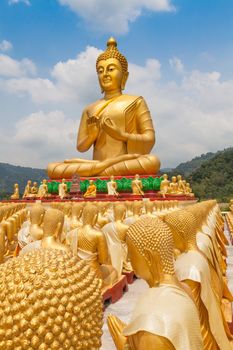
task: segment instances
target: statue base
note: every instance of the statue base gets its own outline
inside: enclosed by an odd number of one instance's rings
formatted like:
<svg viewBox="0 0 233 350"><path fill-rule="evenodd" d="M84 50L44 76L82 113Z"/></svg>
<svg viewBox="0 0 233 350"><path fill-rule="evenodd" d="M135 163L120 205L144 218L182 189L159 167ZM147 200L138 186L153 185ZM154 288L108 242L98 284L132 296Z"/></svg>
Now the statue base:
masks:
<svg viewBox="0 0 233 350"><path fill-rule="evenodd" d="M123 272L123 275L126 276L127 282L129 284L133 284L133 283L137 278L135 274L134 275L134 271L130 271L132 272Z"/></svg>
<svg viewBox="0 0 233 350"><path fill-rule="evenodd" d="M124 293L128 291L128 285L126 276L122 275L118 282L108 289L102 294L103 302L105 305L106 306L110 304L111 303L115 303L120 299L122 298Z"/></svg>

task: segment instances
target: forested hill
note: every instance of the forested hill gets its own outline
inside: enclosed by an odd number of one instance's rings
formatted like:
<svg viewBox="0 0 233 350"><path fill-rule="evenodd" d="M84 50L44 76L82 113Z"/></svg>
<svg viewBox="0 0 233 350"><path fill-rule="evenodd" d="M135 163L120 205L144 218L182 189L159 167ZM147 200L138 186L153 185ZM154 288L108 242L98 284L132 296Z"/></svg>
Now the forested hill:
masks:
<svg viewBox="0 0 233 350"><path fill-rule="evenodd" d="M0 198L10 194L14 191L13 190L14 183L18 183L19 185L21 195L23 191L25 186L26 186L27 180L31 179L32 181L36 181L39 183L43 178L47 178L47 174L45 170L41 169L36 169L28 167L24 167L11 165L6 163L0 163Z"/></svg>
<svg viewBox="0 0 233 350"><path fill-rule="evenodd" d="M175 174L181 174L185 176L185 177L189 175L194 171L199 168L202 164L211 159L219 152L215 153L209 152L205 154L203 154L194 158L190 161L185 162L180 164L175 168L171 171Z"/></svg>
<svg viewBox="0 0 233 350"><path fill-rule="evenodd" d="M228 148L223 151L219 152L208 160L202 163L199 168L195 170L187 177L192 186L193 190L197 197L204 199L215 198L222 202L228 202L233 196L233 148Z"/></svg>
<svg viewBox="0 0 233 350"><path fill-rule="evenodd" d="M224 202L228 202L233 196L233 147L214 153L208 153L195 158L185 163L182 163L174 169L168 172L169 178L173 175L181 174L189 181L197 197L201 199L215 198L219 201ZM0 163L0 198L9 197L12 192L14 183L18 183L20 188L21 195L28 179L39 182L44 178L47 178L47 174L45 170L41 169L35 169L27 167L15 166L4 163Z"/></svg>

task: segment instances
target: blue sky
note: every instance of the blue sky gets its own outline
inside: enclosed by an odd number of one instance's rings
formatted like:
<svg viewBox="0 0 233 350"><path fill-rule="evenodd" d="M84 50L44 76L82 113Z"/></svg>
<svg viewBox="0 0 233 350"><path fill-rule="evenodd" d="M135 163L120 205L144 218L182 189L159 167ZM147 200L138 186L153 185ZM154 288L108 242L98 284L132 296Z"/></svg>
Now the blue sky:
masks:
<svg viewBox="0 0 233 350"><path fill-rule="evenodd" d="M154 150L161 158L163 166L174 166L199 154L232 146L233 114L233 1L229 0L127 0L3 0L0 3L0 88L1 118L0 135L3 143L0 161L23 165L31 165L37 167L46 167L47 162L75 156L75 139L81 112L85 105L100 97L94 71L95 59L100 49L104 49L107 38L113 34L117 39L119 48L126 56L130 63L130 76L127 93L143 94L149 105L156 125L157 145ZM62 148L55 138L60 136L63 140ZM63 131L67 124L67 132ZM220 120L222 125L217 128Z"/></svg>

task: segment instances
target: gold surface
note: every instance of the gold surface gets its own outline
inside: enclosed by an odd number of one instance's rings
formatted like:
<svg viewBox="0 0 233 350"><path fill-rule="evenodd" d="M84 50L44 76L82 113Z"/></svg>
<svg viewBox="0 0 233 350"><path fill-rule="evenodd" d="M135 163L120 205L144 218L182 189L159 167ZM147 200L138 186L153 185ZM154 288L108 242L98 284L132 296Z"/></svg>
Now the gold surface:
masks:
<svg viewBox="0 0 233 350"><path fill-rule="evenodd" d="M58 349L97 350L101 348L102 322L103 315L100 283L99 279L95 278L84 261L80 261L70 253L56 250L36 250L19 257L10 260L0 266L0 300L1 304L0 331L0 350L42 349L47 350Z"/></svg>

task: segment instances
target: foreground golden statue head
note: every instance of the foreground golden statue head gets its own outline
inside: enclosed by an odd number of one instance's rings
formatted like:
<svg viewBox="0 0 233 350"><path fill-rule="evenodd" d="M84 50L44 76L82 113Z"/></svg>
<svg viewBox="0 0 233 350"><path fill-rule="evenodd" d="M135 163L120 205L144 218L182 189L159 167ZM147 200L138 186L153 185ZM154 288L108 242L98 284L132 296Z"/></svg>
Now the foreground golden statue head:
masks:
<svg viewBox="0 0 233 350"><path fill-rule="evenodd" d="M100 285L100 280L96 278L84 261L80 261L70 253L54 250L34 250L21 257L12 259L0 266L0 301L1 305L0 338L1 349L42 349L46 350L59 349L78 349L82 350L93 349L100 349L102 330L102 303Z"/></svg>
<svg viewBox="0 0 233 350"><path fill-rule="evenodd" d="M129 256L133 269L138 276L142 278L152 287L162 282L166 275L174 275L173 252L174 245L173 244L172 234L167 225L163 223L160 219L147 216L137 221L128 228L126 241L128 246Z"/></svg>

